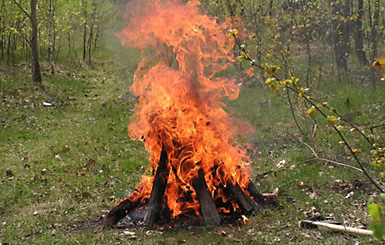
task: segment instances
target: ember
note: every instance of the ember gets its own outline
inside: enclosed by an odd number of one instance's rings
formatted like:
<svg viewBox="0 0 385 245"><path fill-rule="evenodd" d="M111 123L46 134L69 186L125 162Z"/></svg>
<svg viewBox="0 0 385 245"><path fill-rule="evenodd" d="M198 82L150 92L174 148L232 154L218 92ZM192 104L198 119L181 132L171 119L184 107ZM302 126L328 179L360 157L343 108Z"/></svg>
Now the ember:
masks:
<svg viewBox="0 0 385 245"><path fill-rule="evenodd" d="M234 44L226 34L230 27L225 23L221 24L214 18L201 14L198 1L189 1L186 5L177 0L166 1L156 0L140 0L129 5L126 12L128 24L118 35L123 45L141 49L143 58L136 71L133 84L131 88L135 95L139 97L131 123L128 128L129 135L134 139L142 140L150 154L152 176L143 176L140 184L105 217L105 225L110 226L114 225L123 217L136 208L146 206L147 212L144 221L149 229L160 219L176 219L186 214L192 214L203 219L206 224L215 225L221 223L221 216L238 214L241 220L244 214L249 215L258 209L263 198L250 180L251 163L246 154L234 140L238 136L251 132L251 127L228 115L224 109L224 99L234 100L238 97L239 89L234 80L219 76L220 72L225 70L232 61L231 52Z"/></svg>

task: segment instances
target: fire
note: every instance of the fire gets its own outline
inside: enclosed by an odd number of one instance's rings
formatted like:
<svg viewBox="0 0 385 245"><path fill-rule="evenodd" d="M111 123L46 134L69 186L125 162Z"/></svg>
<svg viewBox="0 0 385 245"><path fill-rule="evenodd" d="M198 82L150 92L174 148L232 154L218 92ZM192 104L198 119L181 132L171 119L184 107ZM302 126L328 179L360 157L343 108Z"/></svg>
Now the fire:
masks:
<svg viewBox="0 0 385 245"><path fill-rule="evenodd" d="M167 205L174 217L192 210L199 216L199 203L191 182L197 177L199 168L203 170L205 180L214 201L224 204L217 210L222 213L230 213L239 207L236 203L231 203L224 193L227 183L237 183L245 192L250 179L249 175L251 168L248 157L234 140L238 136L251 131L249 126L232 117L226 112L224 100L233 100L238 97L239 89L234 80L223 77L223 73L233 61L231 54L234 43L226 34L230 27L227 23L221 23L215 18L202 14L199 8L200 3L194 0L184 4L177 0L138 0L126 7L127 25L118 35L123 45L140 49L143 57L135 73L134 82L131 88L135 95L139 97L131 123L128 128L129 135L134 139L142 140L150 154L151 170L156 171L162 149L167 152L169 172L163 205ZM128 195L127 199L144 203L150 196L154 177L143 176L141 182L134 192Z"/></svg>

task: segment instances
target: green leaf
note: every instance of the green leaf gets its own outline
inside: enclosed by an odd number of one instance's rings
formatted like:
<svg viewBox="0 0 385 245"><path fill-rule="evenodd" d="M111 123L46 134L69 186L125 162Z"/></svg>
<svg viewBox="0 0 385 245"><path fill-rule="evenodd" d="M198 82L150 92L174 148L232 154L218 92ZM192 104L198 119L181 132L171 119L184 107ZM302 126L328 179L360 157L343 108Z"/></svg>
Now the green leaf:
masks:
<svg viewBox="0 0 385 245"><path fill-rule="evenodd" d="M378 239L380 240L383 239L383 238L385 234L385 224L378 222L372 222L370 225L370 227L373 231L374 236Z"/></svg>
<svg viewBox="0 0 385 245"><path fill-rule="evenodd" d="M371 204L367 204L367 209L369 214L373 219L375 221L379 220L381 216L381 213L379 205L376 203L369 203Z"/></svg>

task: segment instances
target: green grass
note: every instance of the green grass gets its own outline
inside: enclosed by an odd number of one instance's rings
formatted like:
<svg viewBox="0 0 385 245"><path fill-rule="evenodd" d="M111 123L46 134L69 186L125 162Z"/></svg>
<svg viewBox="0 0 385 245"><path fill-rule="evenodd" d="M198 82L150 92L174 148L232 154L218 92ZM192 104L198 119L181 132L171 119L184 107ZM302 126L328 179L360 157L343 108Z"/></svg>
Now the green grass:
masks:
<svg viewBox="0 0 385 245"><path fill-rule="evenodd" d="M329 128L319 121L320 126L313 138L307 138L299 133L295 125L284 93L275 93L260 85L242 87L239 99L228 103L228 111L243 120L248 120L255 130L254 134L239 140L251 146L250 154L254 163L252 178L262 192L270 192L277 188L281 207L260 213L250 218L249 222L243 226L197 227L180 228L151 234L139 227L131 230L137 235L132 239L121 230L104 229L95 221L114 205L113 198L121 199L138 183L146 165L148 156L142 143L130 140L126 130L135 100L128 90L138 55L137 51L115 54L116 39L111 38L106 47L105 61L89 67L61 69L63 75L44 77L45 90L33 91L28 76L6 73L1 81L0 142L0 243L19 244L118 244L122 243L153 244L174 244L178 243L195 244L270 244L277 243L328 244L360 242L369 243L374 238L302 229L297 226L298 221L311 218L310 212L313 206L322 217L336 220L352 226L367 225L369 221L365 205L367 198L376 191L363 175L352 170L316 162L306 163L307 159L314 157L310 149L300 141L305 141L323 157L354 164L343 149L329 142L339 142ZM383 84L375 91L369 86L350 86L334 83L330 83L317 89L316 95L326 99L343 114L352 113L352 121L367 127L384 121L385 104ZM312 121L304 115L307 107L293 98L299 123L306 133L313 128ZM57 103L58 107L42 107L44 101ZM366 165L372 174L377 174L366 161ZM283 159L286 163L280 168L276 165ZM263 177L260 175L269 171L274 172ZM345 198L350 192L354 192L351 198Z"/></svg>

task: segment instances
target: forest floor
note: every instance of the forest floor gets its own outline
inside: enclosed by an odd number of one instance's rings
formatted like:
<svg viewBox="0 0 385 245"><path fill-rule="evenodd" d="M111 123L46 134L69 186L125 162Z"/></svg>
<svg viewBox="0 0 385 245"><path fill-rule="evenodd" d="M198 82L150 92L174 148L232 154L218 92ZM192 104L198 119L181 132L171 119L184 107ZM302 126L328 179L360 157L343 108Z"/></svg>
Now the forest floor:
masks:
<svg viewBox="0 0 385 245"><path fill-rule="evenodd" d="M320 157L343 161L347 164L355 165L342 148L334 145L338 140L326 126L318 129L316 137L306 139L299 132L294 123L284 94L275 93L262 85L242 86L239 100L229 103L228 110L236 116L248 120L255 129L255 134L243 140L249 144L248 151L254 163L252 177L261 192L278 192L279 207L256 214L244 225L222 225L218 227L200 227L192 226L150 231L141 227L125 229L103 229L100 217L113 207L115 198L120 200L134 188L148 163L148 156L142 142L132 141L127 135L127 127L136 99L128 91L132 78L136 60L117 65L111 61L78 68L58 68L56 76L44 75L44 90L36 90L32 88L27 68L20 66L3 73L1 81L0 130L0 244L128 244L231 244L235 243L252 244L315 244L353 244L375 242L372 237L305 229L298 226L298 222L305 219L327 219L337 221L349 226L367 228L370 220L366 212L366 201L376 190L363 174L351 169L310 160L315 157L310 148L314 149ZM375 90L369 85L358 86L334 83L319 87L318 94L361 125L367 126L379 121L385 122L385 88L382 84ZM311 123L304 115L298 119L305 130L312 130ZM57 102L55 107L43 107L43 102ZM366 160L365 165L371 174L377 175Z"/></svg>

